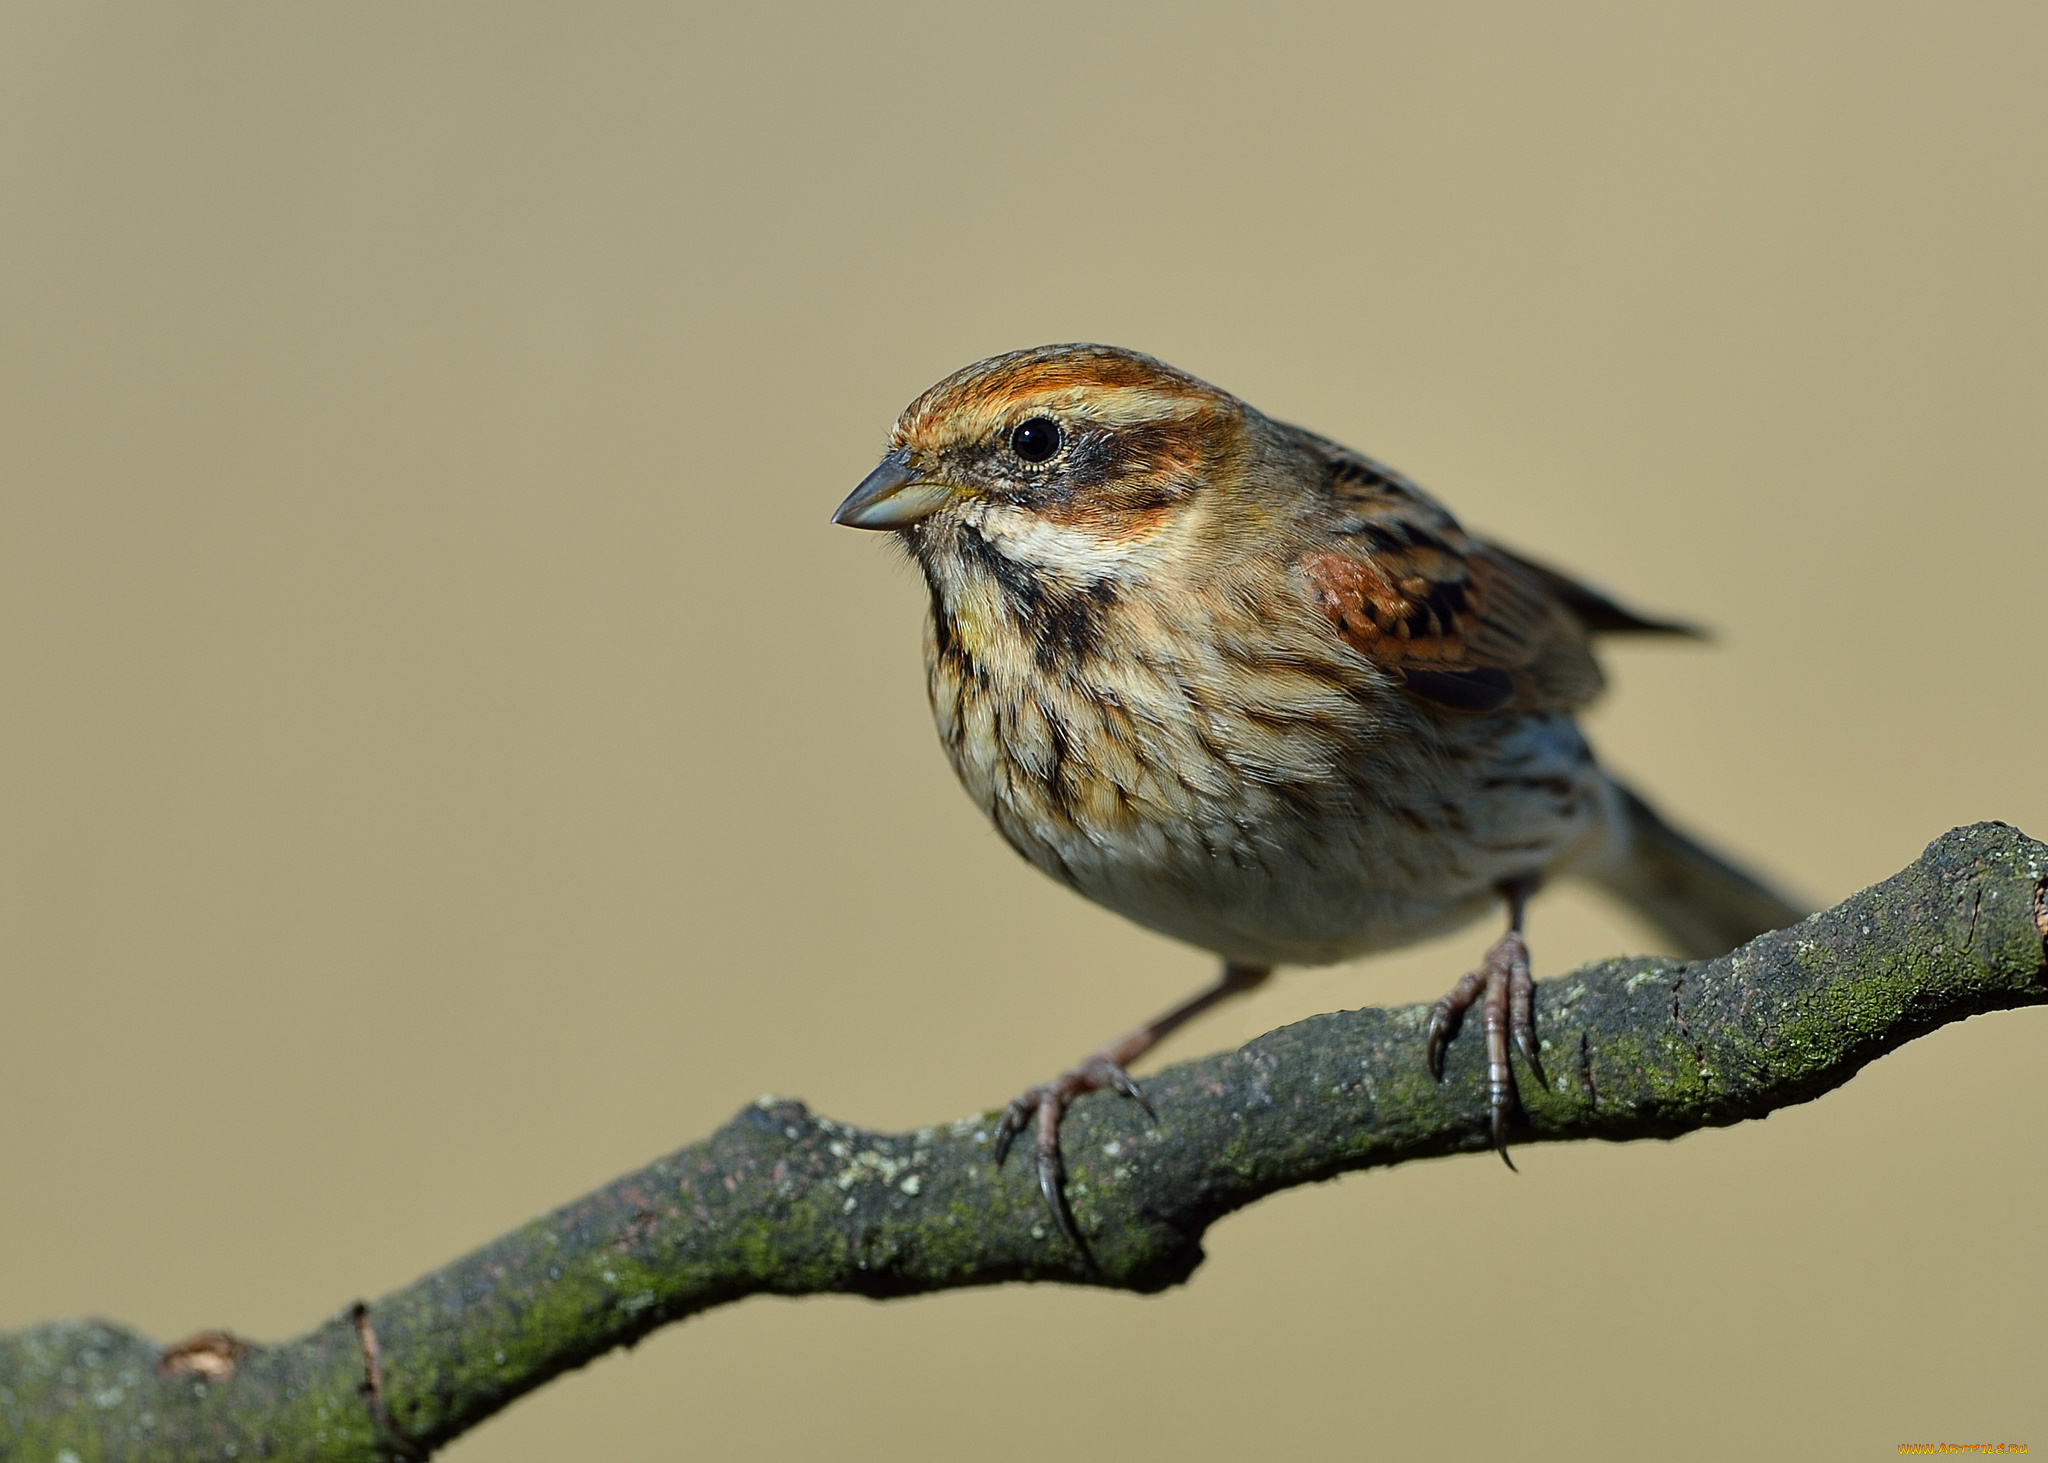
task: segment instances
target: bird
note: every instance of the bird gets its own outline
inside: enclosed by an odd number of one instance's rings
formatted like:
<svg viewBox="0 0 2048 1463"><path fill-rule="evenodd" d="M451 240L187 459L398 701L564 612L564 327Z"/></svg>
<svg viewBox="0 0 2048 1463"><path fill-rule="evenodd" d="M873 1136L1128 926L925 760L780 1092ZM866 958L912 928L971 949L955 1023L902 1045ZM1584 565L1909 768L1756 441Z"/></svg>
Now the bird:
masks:
<svg viewBox="0 0 2048 1463"><path fill-rule="evenodd" d="M1145 1103L1129 1066L1192 1017L1264 983L1277 965L1322 965L1412 944L1505 909L1506 930L1431 1010L1423 1060L1436 1078L1469 1010L1480 1007L1486 1052L1486 1132L1505 1162L1518 1105L1510 1044L1541 1081L1525 904L1546 881L1582 877L1636 910L1689 959L1719 954L1807 913L1761 879L1678 829L1600 765L1575 719L1604 685L1592 642L1603 635L1699 636L1694 626L1631 611L1601 590L1473 533L1400 472L1137 351L1082 342L1010 351L959 369L918 396L897 418L880 462L832 514L836 524L894 534L928 588L923 647L930 704L945 753L969 796L1024 859L1092 901L1221 959L1215 982L1009 1103L995 1129L997 1165L1028 1130L1038 1186L1062 1234L1081 1247L1065 1196L1060 1119L1079 1096L1106 1088Z"/></svg>

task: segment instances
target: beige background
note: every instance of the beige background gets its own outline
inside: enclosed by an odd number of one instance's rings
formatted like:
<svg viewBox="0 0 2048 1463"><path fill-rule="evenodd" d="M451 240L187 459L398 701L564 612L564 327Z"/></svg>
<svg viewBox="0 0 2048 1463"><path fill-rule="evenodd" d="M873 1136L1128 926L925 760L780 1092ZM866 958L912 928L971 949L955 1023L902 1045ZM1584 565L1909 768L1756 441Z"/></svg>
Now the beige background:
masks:
<svg viewBox="0 0 2048 1463"><path fill-rule="evenodd" d="M1717 646L1618 649L1598 743L1673 812L1826 901L1897 869L1951 824L1995 816L2048 836L2042 655L2048 311L2048 21L2038 5L1236 7L41 6L0 13L0 1327L89 1312L169 1337L209 1325L286 1336L711 1128L763 1089L872 1125L911 1126L991 1105L1208 977L1202 958L1083 905L1011 856L952 785L922 703L915 576L877 540L826 524L906 400L955 366L1007 347L1084 337L1138 346L1404 467L1477 525L1642 603L1720 626ZM702 1317L554 1385L449 1451L464 1463L592 1457L1306 1457L1880 1457L1902 1440L2048 1440L2041 1076L2048 1012L1945 1030L1807 1109L1662 1146L1542 1148L1512 1178L1488 1157L1428 1164L1286 1195L1221 1225L1191 1286L1153 1299L1022 1288L905 1303L755 1302ZM1289 978L1175 1045L1183 1056L1325 1008L1433 997L1491 935L1479 928L1394 959ZM1539 969L1645 945L1643 933L1569 889L1536 909Z"/></svg>

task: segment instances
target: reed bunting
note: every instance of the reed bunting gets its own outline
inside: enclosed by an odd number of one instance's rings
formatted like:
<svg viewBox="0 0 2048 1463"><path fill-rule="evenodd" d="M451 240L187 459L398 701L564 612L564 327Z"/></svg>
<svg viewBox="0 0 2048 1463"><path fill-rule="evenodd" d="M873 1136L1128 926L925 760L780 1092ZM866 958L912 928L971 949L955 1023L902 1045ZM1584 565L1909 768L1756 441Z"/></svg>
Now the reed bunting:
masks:
<svg viewBox="0 0 2048 1463"><path fill-rule="evenodd" d="M1216 983L1010 1103L1000 1123L996 1160L1030 1127L1039 1183L1060 1227L1078 1245L1064 1201L1058 1127L1068 1103L1104 1086L1142 1100L1127 1066L1194 1014L1263 982L1276 964L1322 964L1424 940L1505 903L1508 930L1433 1009L1425 1058L1435 1074L1469 1007L1483 1011L1491 1134L1504 1159L1516 1102L1509 1043L1538 1071L1524 900L1552 875L1580 875L1627 902L1689 956L1718 954L1803 912L1671 826L1600 767L1573 718L1603 686L1590 641L1598 634L1694 634L1687 626L1634 614L1595 589L1472 534L1408 479L1353 450L1263 415L1232 395L1134 351L1081 343L1013 352L966 367L926 391L900 415L881 463L835 511L835 523L896 533L930 588L924 642L930 700L943 746L968 793L1018 852L1052 877L1124 916L1222 957Z"/></svg>

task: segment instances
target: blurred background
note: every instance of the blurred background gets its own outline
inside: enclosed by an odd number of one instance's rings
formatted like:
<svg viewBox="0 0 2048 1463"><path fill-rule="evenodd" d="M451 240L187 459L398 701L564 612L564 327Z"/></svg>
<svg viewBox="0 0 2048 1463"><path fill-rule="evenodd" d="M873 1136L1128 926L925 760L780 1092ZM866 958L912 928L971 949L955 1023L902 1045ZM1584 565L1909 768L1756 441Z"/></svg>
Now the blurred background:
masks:
<svg viewBox="0 0 2048 1463"><path fill-rule="evenodd" d="M1890 874L1950 825L1995 817L2048 837L2041 429L2048 402L2048 12L2026 4L1774 4L809 6L77 4L0 11L0 1325L100 1314L170 1339L207 1326L282 1339L709 1130L762 1090L799 1094L836 1119L901 1129L993 1106L1210 978L1206 959L1084 904L1012 856L953 784L923 703L916 577L879 539L827 525L908 399L970 359L1049 340L1137 346L1403 468L1477 527L1656 610L1717 626L1716 644L1616 646L1596 743L1668 811L1823 903ZM1812 1106L1672 1143L1532 1149L1515 1177L1485 1155L1375 1173L1281 1196L1221 1224L1191 1285L1150 1299L1026 1287L894 1303L755 1301L702 1316L552 1385L447 1451L463 1463L710 1451L741 1457L1347 1457L1369 1450L1553 1457L1876 1456L1921 1440L2047 1442L2042 1011L1978 1018L1914 1044ZM1288 976L1173 1043L1169 1061L1329 1008L1431 999L1493 938L1490 924L1390 959ZM1569 887L1535 907L1538 973L1651 944L1646 931Z"/></svg>

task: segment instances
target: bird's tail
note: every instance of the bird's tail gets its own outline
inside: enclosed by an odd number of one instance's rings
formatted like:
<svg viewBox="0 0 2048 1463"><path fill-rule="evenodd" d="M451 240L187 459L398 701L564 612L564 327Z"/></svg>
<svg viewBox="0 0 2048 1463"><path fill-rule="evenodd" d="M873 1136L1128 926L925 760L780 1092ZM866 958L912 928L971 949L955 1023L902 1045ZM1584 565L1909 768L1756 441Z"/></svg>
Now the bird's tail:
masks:
<svg viewBox="0 0 2048 1463"><path fill-rule="evenodd" d="M1706 958L1722 954L1760 934L1796 923L1810 912L1673 827L1630 789L1616 782L1620 834L1608 854L1573 870L1631 907L1664 934L1685 958Z"/></svg>

